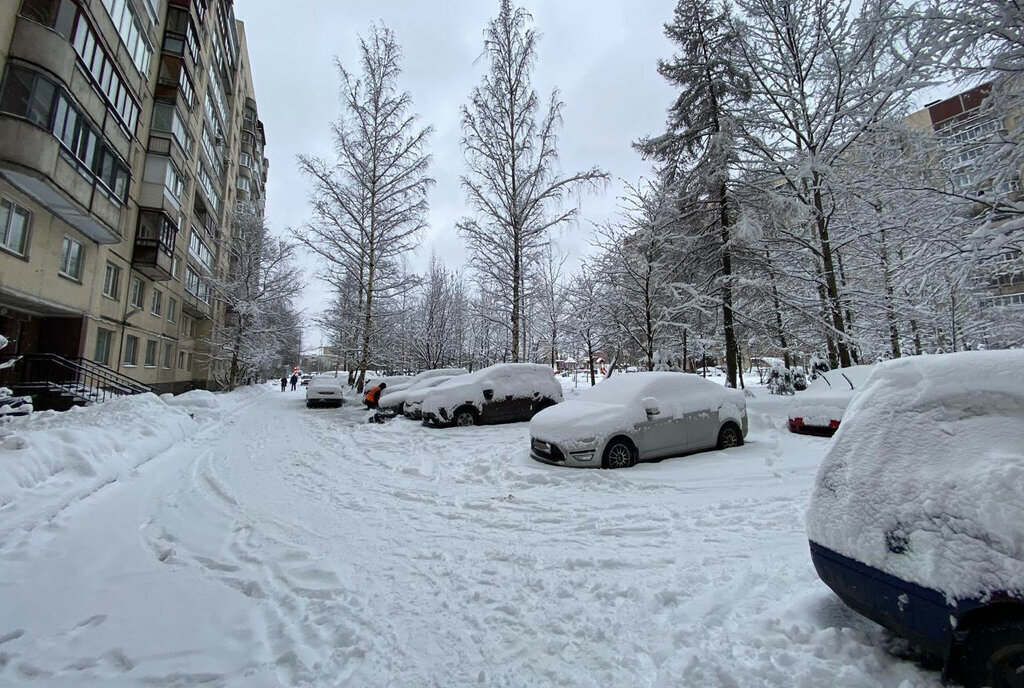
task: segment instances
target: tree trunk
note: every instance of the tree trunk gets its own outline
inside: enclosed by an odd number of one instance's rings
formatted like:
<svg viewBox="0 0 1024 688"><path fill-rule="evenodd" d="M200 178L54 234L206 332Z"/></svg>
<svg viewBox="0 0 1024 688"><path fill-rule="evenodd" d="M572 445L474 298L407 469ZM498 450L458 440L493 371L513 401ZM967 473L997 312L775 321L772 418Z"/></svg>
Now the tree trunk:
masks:
<svg viewBox="0 0 1024 688"><path fill-rule="evenodd" d="M734 326L733 305L733 297L731 280L732 272L732 259L730 245L730 220L728 212L728 206L727 185L722 181L719 186L719 193L722 251L722 279L723 326L724 332L727 371L727 385L735 389L737 385L737 375L736 342Z"/></svg>
<svg viewBox="0 0 1024 688"><path fill-rule="evenodd" d="M894 292L890 270L886 232L883 228L880 234L880 256L884 288L886 317L889 329L891 353L892 359L901 358L901 346L898 322L895 311Z"/></svg>
<svg viewBox="0 0 1024 688"><path fill-rule="evenodd" d="M814 207L816 214L817 231L824 270L826 301L835 339L836 353L840 367L848 367L852 364L846 335L847 331L844 320L842 304L830 240L827 220L825 216L824 203L820 189L816 186L814 190ZM815 174L814 184L818 184L818 178Z"/></svg>

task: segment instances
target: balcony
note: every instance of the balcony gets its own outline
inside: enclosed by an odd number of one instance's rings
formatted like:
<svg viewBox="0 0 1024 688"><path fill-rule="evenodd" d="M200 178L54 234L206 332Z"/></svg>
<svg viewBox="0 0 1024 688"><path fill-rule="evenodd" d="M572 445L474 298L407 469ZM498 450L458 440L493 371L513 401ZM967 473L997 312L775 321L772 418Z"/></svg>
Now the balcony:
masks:
<svg viewBox="0 0 1024 688"><path fill-rule="evenodd" d="M120 227L122 211L121 205L111 200L97 179L91 174L82 170L62 150L60 142L49 132L25 120L0 113L0 139L4 144L0 149L0 174L63 220L99 244L114 244L121 241Z"/></svg>
<svg viewBox="0 0 1024 688"><path fill-rule="evenodd" d="M151 279L157 281L167 281L173 278L173 255L177 229L170 217L160 210L140 209L132 263L134 268Z"/></svg>

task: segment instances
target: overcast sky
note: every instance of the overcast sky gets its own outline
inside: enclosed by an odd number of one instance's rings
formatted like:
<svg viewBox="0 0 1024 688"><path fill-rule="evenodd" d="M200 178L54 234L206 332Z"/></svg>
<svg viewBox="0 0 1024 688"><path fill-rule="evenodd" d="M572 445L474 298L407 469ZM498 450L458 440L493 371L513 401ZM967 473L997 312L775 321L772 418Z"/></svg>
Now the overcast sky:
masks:
<svg viewBox="0 0 1024 688"><path fill-rule="evenodd" d="M329 124L340 112L335 56L351 71L358 71L357 39L377 19L393 30L404 52L402 87L411 93L416 113L435 130L431 146L435 186L431 194L430 229L411 263L421 269L434 249L452 267L464 266L469 257L453 225L468 213L458 179L464 171L459 111L486 68L481 56L485 23L497 13L498 0L377 0L371 3L295 0L283 5L276 0L241 0L235 4L237 17L245 23L260 117L266 126L269 167L267 222L276 231L301 224L310 216L305 181L296 168L296 156L305 153L331 158ZM565 231L560 243L574 257L587 248L592 224L614 216L622 179L634 181L650 169L630 147L641 135L659 133L674 92L656 73L656 59L671 56L672 46L662 34L662 25L670 19L676 0L520 0L533 15L541 35L534 84L545 100L553 87L558 87L566 108L559 150L562 170L572 171L598 165L616 180L603 194L581 198L580 222ZM329 297L322 282L314 278L315 264L310 258L303 264L310 282L301 305L307 312L307 322ZM307 327L304 348L319 347L319 332Z"/></svg>

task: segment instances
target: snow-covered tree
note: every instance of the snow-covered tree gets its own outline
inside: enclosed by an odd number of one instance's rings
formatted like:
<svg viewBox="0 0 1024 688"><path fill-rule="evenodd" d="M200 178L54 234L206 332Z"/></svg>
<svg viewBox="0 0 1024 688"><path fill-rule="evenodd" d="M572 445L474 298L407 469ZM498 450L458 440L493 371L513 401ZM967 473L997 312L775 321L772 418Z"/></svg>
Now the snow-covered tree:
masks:
<svg viewBox="0 0 1024 688"><path fill-rule="evenodd" d="M243 380L279 369L281 348L285 343L295 338L296 320L291 316L293 300L304 286L299 272L294 265L295 245L272 236L263 219L250 204L239 204L232 219L230 237L222 246L221 250L227 252L229 268L227 274L212 277L209 281L211 293L225 308L224 324L213 331L209 343L211 369L223 372L222 384L230 390Z"/></svg>
<svg viewBox="0 0 1024 688"><path fill-rule="evenodd" d="M706 0L679 0L671 23L665 26L665 35L677 45L677 52L671 59L659 61L658 72L678 89L680 94L669 110L668 131L660 136L642 139L636 147L668 166L679 166L674 176L680 179L689 175L695 187L690 189L708 212L711 230L714 234L720 269L717 291L720 299L729 385L736 388L738 366L733 307L731 232L737 216L731 188L737 152L736 138L740 106L749 96L749 77L738 66L738 35L734 28L730 6Z"/></svg>
<svg viewBox="0 0 1024 688"><path fill-rule="evenodd" d="M379 303L412 288L401 263L402 256L417 246L426 223L427 193L435 181L427 175L430 159L425 147L432 128L419 126L409 93L399 90L401 50L391 29L375 24L366 38L360 38L360 74L354 74L339 63L343 114L333 126L336 160L333 164L315 156L299 156L299 166L310 180L314 217L296 236L326 264L328 282L347 291L344 300L355 302L360 323L357 386L361 391L368 365L374 357L372 346Z"/></svg>
<svg viewBox="0 0 1024 688"><path fill-rule="evenodd" d="M607 175L596 168L562 176L557 169L557 144L564 106L556 89L543 112L531 79L536 59L537 36L530 13L508 0L501 0L498 14L485 29L484 53L489 69L462 110L463 148L469 172L461 178L467 199L476 216L462 220L457 227L473 251L473 267L479 274L479 279L503 314L502 322L509 331L511 360L519 361L527 349L522 340L524 278L537 258L550 230L575 218L578 209L561 205L573 193L605 182Z"/></svg>
<svg viewBox="0 0 1024 688"><path fill-rule="evenodd" d="M892 0L865 0L856 11L851 0L736 0L743 18L739 25L743 39L740 43L746 72L751 78L751 96L743 116L746 177L757 181L764 193L786 196L804 207L788 227L780 226L780 233L811 251L824 317L822 323L831 359L846 367L851 364L854 343L849 332L850 310L845 302L840 254L836 253L832 222L836 208L835 166L876 123L902 115L911 95L927 82L931 46L919 44L903 6Z"/></svg>

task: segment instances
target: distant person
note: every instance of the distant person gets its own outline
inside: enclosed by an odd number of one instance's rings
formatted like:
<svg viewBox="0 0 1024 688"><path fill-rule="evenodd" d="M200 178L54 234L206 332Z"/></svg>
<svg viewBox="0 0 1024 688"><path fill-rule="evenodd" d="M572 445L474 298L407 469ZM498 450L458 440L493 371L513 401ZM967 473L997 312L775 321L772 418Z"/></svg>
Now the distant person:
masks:
<svg viewBox="0 0 1024 688"><path fill-rule="evenodd" d="M383 391L386 387L386 383L383 382L378 385L371 388L364 394L364 404L369 409L378 409L380 397Z"/></svg>
<svg viewBox="0 0 1024 688"><path fill-rule="evenodd" d="M280 380L281 387L281 391L284 392L286 391L288 383L288 378L284 375Z"/></svg>
<svg viewBox="0 0 1024 688"><path fill-rule="evenodd" d="M298 382L299 381L299 377L297 373L293 373L290 379L291 391L296 391Z"/></svg>

